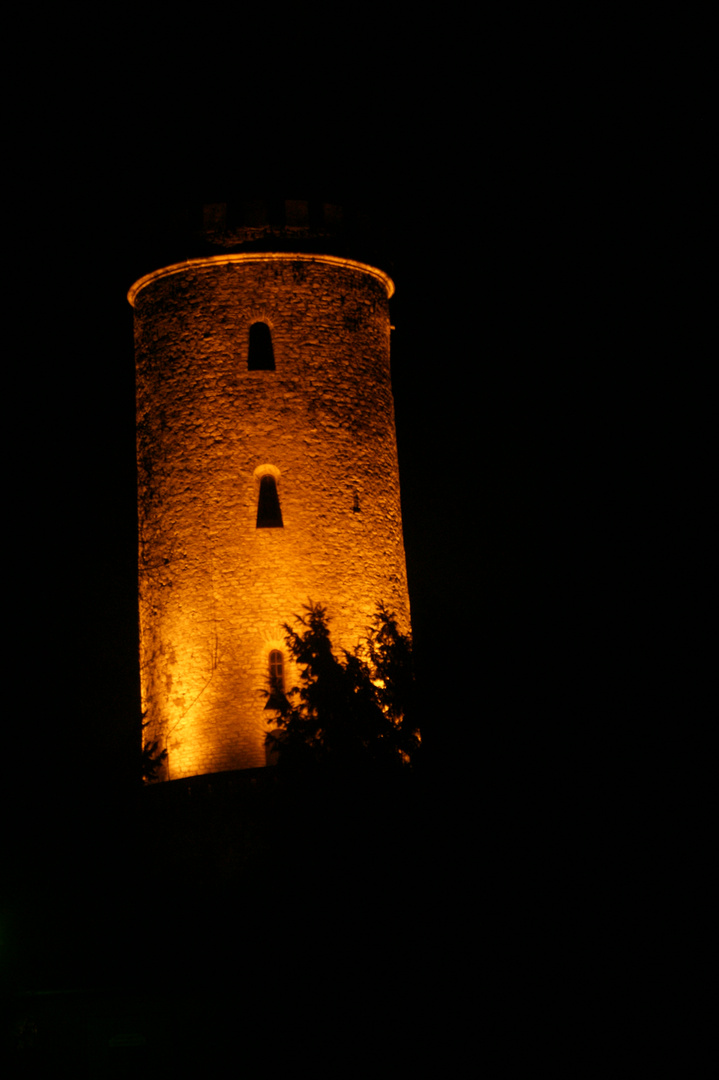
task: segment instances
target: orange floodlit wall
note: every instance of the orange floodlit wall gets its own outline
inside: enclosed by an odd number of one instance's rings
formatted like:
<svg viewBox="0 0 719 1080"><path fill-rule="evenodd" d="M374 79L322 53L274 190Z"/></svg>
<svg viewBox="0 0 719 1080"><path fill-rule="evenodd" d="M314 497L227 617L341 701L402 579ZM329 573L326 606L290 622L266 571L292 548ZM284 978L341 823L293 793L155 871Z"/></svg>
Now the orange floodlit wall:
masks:
<svg viewBox="0 0 719 1080"><path fill-rule="evenodd" d="M141 682L148 737L168 750L164 779L265 765L266 704L270 651L286 652L281 626L310 599L327 606L334 647L354 648L380 600L396 613L402 630L410 629L389 354L391 281L379 269L329 256L252 253L199 259L161 269L137 282L128 294L135 312L140 590ZM262 479L268 477L263 492L276 491L281 519L258 515ZM297 673L285 670L286 685L292 685ZM250 358L251 336L261 351Z"/></svg>

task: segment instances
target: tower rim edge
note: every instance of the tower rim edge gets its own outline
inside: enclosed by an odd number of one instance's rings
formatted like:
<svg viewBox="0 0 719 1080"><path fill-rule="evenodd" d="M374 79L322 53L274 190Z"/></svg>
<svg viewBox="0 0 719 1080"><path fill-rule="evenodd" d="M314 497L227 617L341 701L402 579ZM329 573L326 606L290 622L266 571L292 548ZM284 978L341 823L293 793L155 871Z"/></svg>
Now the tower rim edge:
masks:
<svg viewBox="0 0 719 1080"><path fill-rule="evenodd" d="M136 298L140 291L153 282L190 269L233 264L280 261L285 262L297 261L326 264L352 269L371 276L380 282L386 290L388 300L393 296L395 289L393 280L381 270L368 264L338 256L303 253L238 252L192 259L168 265L141 277L132 285L127 294L128 303L134 308Z"/></svg>

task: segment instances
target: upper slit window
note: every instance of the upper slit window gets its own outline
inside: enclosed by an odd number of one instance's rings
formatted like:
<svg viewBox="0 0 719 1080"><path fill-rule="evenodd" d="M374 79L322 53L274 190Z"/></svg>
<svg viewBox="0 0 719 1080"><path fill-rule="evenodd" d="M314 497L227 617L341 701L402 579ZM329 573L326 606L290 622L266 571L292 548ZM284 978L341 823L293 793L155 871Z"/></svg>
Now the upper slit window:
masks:
<svg viewBox="0 0 719 1080"><path fill-rule="evenodd" d="M283 523L275 477L271 474L266 474L261 477L259 493L256 528L283 527Z"/></svg>
<svg viewBox="0 0 719 1080"><path fill-rule="evenodd" d="M265 322L255 322L250 326L249 335L248 360L248 370L275 371L275 361L270 329Z"/></svg>

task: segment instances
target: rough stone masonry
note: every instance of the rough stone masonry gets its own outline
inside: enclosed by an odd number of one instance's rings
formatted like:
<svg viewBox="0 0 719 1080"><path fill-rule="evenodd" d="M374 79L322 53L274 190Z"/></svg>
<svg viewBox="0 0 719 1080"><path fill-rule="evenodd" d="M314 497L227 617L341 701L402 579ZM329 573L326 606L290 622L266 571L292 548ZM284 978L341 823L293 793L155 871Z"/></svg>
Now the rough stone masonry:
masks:
<svg viewBox="0 0 719 1080"><path fill-rule="evenodd" d="M396 614L401 630L410 627L390 365L389 297L394 286L382 271L345 259L322 255L243 253L197 259L161 269L135 283L129 295L135 314L142 699L150 736L168 750L164 779L264 765L269 654L286 651L281 627L310 600L327 606L334 646L352 649L363 634L380 600ZM269 328L275 370L251 370L250 328L260 322ZM282 527L258 527L258 501L262 477L270 477L280 504ZM287 685L297 677L285 660Z"/></svg>

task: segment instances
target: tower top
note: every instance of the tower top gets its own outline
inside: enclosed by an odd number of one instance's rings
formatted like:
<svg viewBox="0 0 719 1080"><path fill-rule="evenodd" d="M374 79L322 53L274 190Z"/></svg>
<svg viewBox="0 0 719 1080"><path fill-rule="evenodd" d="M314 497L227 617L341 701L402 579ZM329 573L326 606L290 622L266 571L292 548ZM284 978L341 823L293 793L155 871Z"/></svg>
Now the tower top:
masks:
<svg viewBox="0 0 719 1080"><path fill-rule="evenodd" d="M352 225L343 206L318 200L276 199L238 199L233 201L204 202L201 209L202 218L199 230L205 243L213 247L228 250L238 248L260 250L283 250L300 245L318 248L334 246L344 238Z"/></svg>
<svg viewBox="0 0 719 1080"><path fill-rule="evenodd" d="M393 269L381 212L374 204L355 200L345 203L315 199L256 198L239 194L213 193L213 197L187 197L146 207L142 228L152 250L146 254L155 264L143 267L147 273L159 265L236 253L299 253L339 257L379 267L391 274Z"/></svg>

